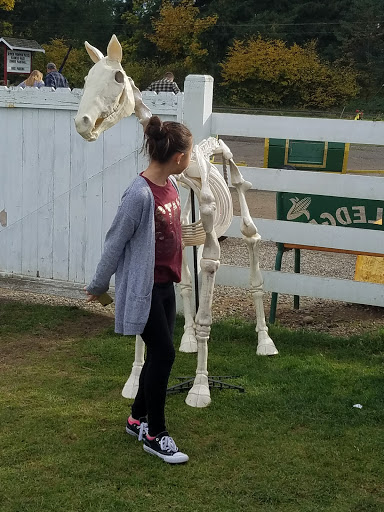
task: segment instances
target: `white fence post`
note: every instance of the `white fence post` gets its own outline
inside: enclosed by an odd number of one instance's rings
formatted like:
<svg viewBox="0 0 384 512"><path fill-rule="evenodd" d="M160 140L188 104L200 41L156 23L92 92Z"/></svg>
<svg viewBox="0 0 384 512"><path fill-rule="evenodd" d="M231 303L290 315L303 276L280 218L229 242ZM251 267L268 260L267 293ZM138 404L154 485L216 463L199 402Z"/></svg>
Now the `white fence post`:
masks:
<svg viewBox="0 0 384 512"><path fill-rule="evenodd" d="M212 106L213 98L213 88L214 78L208 75L188 75L185 80L184 85L184 111L183 122L192 132L194 140L194 145L211 135Z"/></svg>

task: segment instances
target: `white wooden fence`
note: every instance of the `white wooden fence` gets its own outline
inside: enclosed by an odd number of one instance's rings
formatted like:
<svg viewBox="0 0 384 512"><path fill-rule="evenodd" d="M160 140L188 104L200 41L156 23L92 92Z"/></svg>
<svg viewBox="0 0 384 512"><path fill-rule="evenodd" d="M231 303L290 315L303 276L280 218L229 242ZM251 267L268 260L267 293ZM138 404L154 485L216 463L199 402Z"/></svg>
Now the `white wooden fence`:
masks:
<svg viewBox="0 0 384 512"><path fill-rule="evenodd" d="M212 131L221 135L256 137L269 137L286 139L312 140L384 145L384 122L379 122L318 119L287 117L234 115L230 114L212 114ZM252 183L252 188L258 190L295 192L307 194L379 200L384 201L384 181L382 177L344 175L331 173L253 168L241 168L244 178ZM263 240L304 245L384 254L384 232L336 226L306 224L256 218L254 220ZM268 291L375 305L384 306L384 286L378 284L358 282L348 280L272 271L264 271L264 289ZM248 286L249 276L247 269L223 265L219 269L217 284ZM231 236L238 236L240 219L235 218L227 234Z"/></svg>
<svg viewBox="0 0 384 512"><path fill-rule="evenodd" d="M0 271L3 276L15 275L30 276L76 283L85 283L90 279L100 255L104 235L110 224L123 191L129 182L144 167L144 160L140 153L143 132L134 117L126 119L92 143L87 143L76 133L72 119L77 108L80 91L25 91L0 88L0 126L1 130L0 161ZM185 82L185 93L176 96L144 93L144 99L155 115L184 122L190 127L196 142L209 135L285 138L384 145L384 122L375 122L222 114L212 113L213 81L211 77L191 75ZM241 167L241 171L256 190L289 191L300 193L382 200L384 205L384 180L380 177L341 175L316 172L278 170ZM384 237L382 232L329 226L294 223L265 219L254 219L264 240L382 253ZM265 290L384 306L384 285L268 271L264 272ZM219 284L248 286L249 269L221 265L217 279ZM239 237L239 219L235 217L227 235Z"/></svg>
<svg viewBox="0 0 384 512"><path fill-rule="evenodd" d="M134 117L127 118L92 143L87 143L76 132L73 119L78 107L81 90L22 89L1 87L0 92L0 209L1 214L0 239L0 271L4 273L84 283L91 278L100 255L104 236L111 223L123 192L131 180L143 169L145 160L140 152L143 140L142 128ZM161 115L163 119L182 121L183 95L148 93L145 100L155 114Z"/></svg>

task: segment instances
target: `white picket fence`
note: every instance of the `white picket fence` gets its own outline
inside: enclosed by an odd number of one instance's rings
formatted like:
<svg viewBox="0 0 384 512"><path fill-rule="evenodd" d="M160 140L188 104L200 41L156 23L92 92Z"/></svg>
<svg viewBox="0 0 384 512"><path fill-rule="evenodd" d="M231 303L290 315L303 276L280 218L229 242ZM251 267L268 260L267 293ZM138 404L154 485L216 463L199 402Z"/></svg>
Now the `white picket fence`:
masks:
<svg viewBox="0 0 384 512"><path fill-rule="evenodd" d="M126 119L100 137L97 142L87 143L75 132L73 120L81 91L30 91L0 88L0 125L2 136L0 148L0 275L38 276L54 282L83 284L90 279L101 252L104 235L111 222L123 191L129 182L146 164L141 152L142 130L134 117ZM144 93L144 99L153 112L163 118L183 121L191 128L196 142L209 135L283 138L343 142L380 145L384 143L384 122L378 122L279 117L212 113L213 81L211 77L191 75L185 82L183 95ZM242 167L241 172L256 190L289 191L300 193L382 200L384 205L384 180L380 177L341 175L313 172L249 168ZM381 253L384 246L382 232L348 228L287 222L265 219L254 219L263 240ZM265 290L384 306L384 285L269 271L264 273ZM244 268L222 265L217 276L218 284L248 287L249 271ZM235 217L227 235L240 237L239 219Z"/></svg>

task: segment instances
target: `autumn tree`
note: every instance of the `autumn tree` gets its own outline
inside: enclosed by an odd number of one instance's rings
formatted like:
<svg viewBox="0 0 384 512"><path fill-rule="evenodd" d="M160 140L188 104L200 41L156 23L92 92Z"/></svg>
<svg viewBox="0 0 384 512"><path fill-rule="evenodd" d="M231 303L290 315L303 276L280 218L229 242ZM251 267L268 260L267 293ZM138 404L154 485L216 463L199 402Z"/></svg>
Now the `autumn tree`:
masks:
<svg viewBox="0 0 384 512"><path fill-rule="evenodd" d="M154 33L147 35L147 38L155 44L159 51L165 53L170 58L182 61L186 67L191 71L197 71L200 63L208 54L208 49L203 47L198 37L205 31L217 23L217 15L200 17L200 12L198 8L194 6L194 0L183 0L174 6L170 0L164 0L161 5L159 18L153 21L153 25Z"/></svg>
<svg viewBox="0 0 384 512"><path fill-rule="evenodd" d="M222 61L229 46L233 44L234 40L243 40L260 35L264 38L281 39L290 44L296 43L302 45L312 40L316 40L319 53L327 58L334 59L340 57L340 43L336 35L336 29L348 13L354 0L323 0L319 2L312 0L292 0L288 1L252 0L195 0L195 6L199 7L202 15L208 15L217 14L218 18L217 28L211 34L212 53ZM382 2L382 0L371 0L373 1Z"/></svg>
<svg viewBox="0 0 384 512"><path fill-rule="evenodd" d="M149 60L154 60L154 54L156 50L156 46L148 40L147 35L152 32L152 20L158 17L161 4L161 0L149 0L144 3L138 0L133 0L131 6L120 16L124 24L120 30L120 41L123 47L123 56L124 62L137 62L144 59Z"/></svg>
<svg viewBox="0 0 384 512"><path fill-rule="evenodd" d="M382 85L384 81L384 4L382 0L353 0L350 7L337 31L342 50L339 59L345 62L352 62L360 70L359 82L362 88L362 92L364 96L368 97L375 93Z"/></svg>
<svg viewBox="0 0 384 512"><path fill-rule="evenodd" d="M233 45L229 50L227 58L222 64L223 85L226 89L227 100L232 104L251 106L276 107L282 105L300 108L316 108L325 109L345 104L350 99L355 97L358 91L356 80L356 73L352 68L332 66L321 60L316 50L316 46L313 42L303 46L295 44L289 47L282 40L264 40L260 36L246 41L235 41Z"/></svg>
<svg viewBox="0 0 384 512"><path fill-rule="evenodd" d="M10 11L14 8L15 4L15 0L0 0L0 9L7 10L5 11Z"/></svg>

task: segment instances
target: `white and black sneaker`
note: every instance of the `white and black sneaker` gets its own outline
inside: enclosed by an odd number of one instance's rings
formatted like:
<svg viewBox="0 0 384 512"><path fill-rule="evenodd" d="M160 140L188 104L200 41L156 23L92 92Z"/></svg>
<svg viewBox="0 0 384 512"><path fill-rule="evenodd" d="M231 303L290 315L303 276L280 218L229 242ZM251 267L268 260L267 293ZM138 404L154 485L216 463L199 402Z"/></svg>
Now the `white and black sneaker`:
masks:
<svg viewBox="0 0 384 512"><path fill-rule="evenodd" d="M128 419L127 418L126 427L126 431L129 435L134 436L140 441L142 441L145 437L148 432L148 424L146 420L146 418L139 418L140 424L139 426L137 423L129 423Z"/></svg>
<svg viewBox="0 0 384 512"><path fill-rule="evenodd" d="M145 436L143 447L144 451L157 456L166 462L172 464L186 463L189 459L189 456L179 451L172 437L171 438L166 430L156 436L154 440L150 440Z"/></svg>

